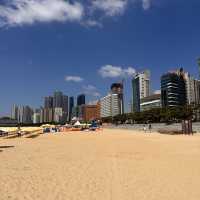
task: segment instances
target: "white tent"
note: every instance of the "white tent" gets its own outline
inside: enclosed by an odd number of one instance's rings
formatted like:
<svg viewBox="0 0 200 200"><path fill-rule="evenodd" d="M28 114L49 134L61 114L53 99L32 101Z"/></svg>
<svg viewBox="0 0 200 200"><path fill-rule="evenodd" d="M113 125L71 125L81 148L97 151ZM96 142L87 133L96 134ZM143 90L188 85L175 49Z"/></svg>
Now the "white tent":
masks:
<svg viewBox="0 0 200 200"><path fill-rule="evenodd" d="M81 126L81 124L78 120L74 125L75 126Z"/></svg>

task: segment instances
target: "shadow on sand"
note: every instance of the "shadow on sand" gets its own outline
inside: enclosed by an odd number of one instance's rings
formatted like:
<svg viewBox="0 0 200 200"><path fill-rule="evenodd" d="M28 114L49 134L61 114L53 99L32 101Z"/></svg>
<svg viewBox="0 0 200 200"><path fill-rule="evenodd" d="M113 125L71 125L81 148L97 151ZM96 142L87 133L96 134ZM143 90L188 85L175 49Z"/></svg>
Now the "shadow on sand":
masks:
<svg viewBox="0 0 200 200"><path fill-rule="evenodd" d="M14 136L9 136L4 139L10 139L21 138L17 135L12 135Z"/></svg>
<svg viewBox="0 0 200 200"><path fill-rule="evenodd" d="M32 139L36 138L40 136L39 134L35 135L31 135L26 137L27 138Z"/></svg>
<svg viewBox="0 0 200 200"><path fill-rule="evenodd" d="M14 148L16 146L0 146L0 149ZM1 151L3 150L0 150L0 152Z"/></svg>

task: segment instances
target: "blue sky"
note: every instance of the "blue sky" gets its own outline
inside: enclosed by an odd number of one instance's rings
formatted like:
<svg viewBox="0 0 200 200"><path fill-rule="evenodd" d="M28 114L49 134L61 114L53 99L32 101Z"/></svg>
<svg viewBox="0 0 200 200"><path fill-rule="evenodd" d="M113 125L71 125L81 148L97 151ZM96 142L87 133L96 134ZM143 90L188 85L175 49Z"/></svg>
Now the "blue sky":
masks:
<svg viewBox="0 0 200 200"><path fill-rule="evenodd" d="M37 107L43 104L43 97L52 94L54 90L60 90L69 95L75 95L84 92L88 94L88 101L96 99L107 94L111 83L126 77L125 85L126 89L126 102L130 101L131 97L131 85L130 78L134 70L138 71L146 68L151 70L152 78L152 90L156 90L160 88L160 77L162 73L181 66L196 77L198 76L198 68L195 60L200 56L200 1L196 0L185 1L181 0L90 0L83 1L79 0L66 1L62 0L10 0L8 1L0 0L0 68L1 72L0 85L1 96L0 101L0 115L5 115L10 113L12 103L29 105Z"/></svg>

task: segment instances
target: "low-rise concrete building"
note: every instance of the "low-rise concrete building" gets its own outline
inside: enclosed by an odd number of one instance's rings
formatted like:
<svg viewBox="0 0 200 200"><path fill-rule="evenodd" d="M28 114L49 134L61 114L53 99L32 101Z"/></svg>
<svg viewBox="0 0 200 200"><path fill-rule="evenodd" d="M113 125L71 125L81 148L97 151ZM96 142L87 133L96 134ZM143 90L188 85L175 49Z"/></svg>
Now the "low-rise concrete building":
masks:
<svg viewBox="0 0 200 200"><path fill-rule="evenodd" d="M153 94L155 95L151 95L142 99L141 100L140 105L141 111L145 111L148 110L155 108L161 108L161 95L159 94Z"/></svg>
<svg viewBox="0 0 200 200"><path fill-rule="evenodd" d="M96 105L84 105L83 108L83 120L85 121L89 121L93 120L100 119L99 105L98 104Z"/></svg>

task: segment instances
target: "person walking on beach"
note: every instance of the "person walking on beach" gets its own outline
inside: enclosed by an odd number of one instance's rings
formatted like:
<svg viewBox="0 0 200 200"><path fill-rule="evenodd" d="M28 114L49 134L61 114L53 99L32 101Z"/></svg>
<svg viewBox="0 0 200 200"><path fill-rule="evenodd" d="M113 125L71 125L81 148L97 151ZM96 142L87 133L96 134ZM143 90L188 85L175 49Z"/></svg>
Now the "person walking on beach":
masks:
<svg viewBox="0 0 200 200"><path fill-rule="evenodd" d="M17 130L18 137L21 137L21 129L19 125L18 128L18 132Z"/></svg>
<svg viewBox="0 0 200 200"><path fill-rule="evenodd" d="M151 134L152 127L151 123L150 125L149 123L149 131Z"/></svg>
<svg viewBox="0 0 200 200"><path fill-rule="evenodd" d="M147 129L145 124L143 127L143 130L146 134Z"/></svg>

